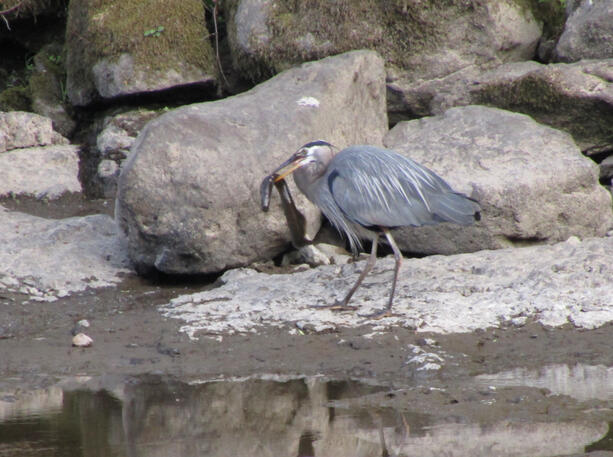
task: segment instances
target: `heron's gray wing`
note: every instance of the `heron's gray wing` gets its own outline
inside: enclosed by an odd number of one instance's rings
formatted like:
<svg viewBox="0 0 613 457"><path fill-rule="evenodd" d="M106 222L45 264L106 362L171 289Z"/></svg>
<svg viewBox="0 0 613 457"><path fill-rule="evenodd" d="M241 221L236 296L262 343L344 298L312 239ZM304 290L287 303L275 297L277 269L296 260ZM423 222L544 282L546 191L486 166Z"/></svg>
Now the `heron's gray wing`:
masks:
<svg viewBox="0 0 613 457"><path fill-rule="evenodd" d="M364 226L376 226L393 227L410 225L415 226L427 225L447 221L470 225L474 220L474 214L478 209L478 205L464 195L456 193L445 181L433 172L417 163L392 151L371 146L354 146L339 152L331 162L326 173L330 190L337 204L348 218Z"/></svg>

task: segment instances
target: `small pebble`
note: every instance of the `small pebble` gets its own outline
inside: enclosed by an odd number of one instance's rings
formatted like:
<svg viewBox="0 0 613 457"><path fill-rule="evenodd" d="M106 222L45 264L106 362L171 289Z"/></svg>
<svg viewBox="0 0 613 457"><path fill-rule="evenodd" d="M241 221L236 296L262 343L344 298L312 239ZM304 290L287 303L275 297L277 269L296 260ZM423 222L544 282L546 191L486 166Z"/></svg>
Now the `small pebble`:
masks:
<svg viewBox="0 0 613 457"><path fill-rule="evenodd" d="M79 333L73 337L72 341L72 345L76 347L90 347L93 343L93 339L85 334L83 333Z"/></svg>

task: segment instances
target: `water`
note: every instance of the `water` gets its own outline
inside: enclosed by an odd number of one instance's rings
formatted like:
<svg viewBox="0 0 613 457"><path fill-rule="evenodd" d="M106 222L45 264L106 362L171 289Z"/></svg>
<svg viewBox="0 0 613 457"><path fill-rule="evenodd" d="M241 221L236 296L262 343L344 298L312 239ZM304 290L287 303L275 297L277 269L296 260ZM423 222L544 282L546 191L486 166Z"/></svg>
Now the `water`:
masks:
<svg viewBox="0 0 613 457"><path fill-rule="evenodd" d="M613 417L600 389L590 386L578 395L587 407L578 407L577 400L569 397L567 386L577 382L577 374L595 373L599 385L607 384L609 370L553 368L543 371L542 381L535 380L535 373L507 372L477 379L474 385L453 391L421 385L391 386L364 379L331 379L324 377L290 377L266 376L185 383L173 378L150 376L117 380L99 380L84 384L69 382L39 390L0 398L0 456L106 457L111 456L271 456L307 457L312 456L467 456L566 455L601 449L612 449L609 424ZM555 379L554 386L565 385L567 390L561 395L544 392L547 379ZM536 387L512 387L521 383L522 376ZM565 372L573 382L562 382ZM596 414L590 410L599 401ZM588 398L589 390L597 393Z"/></svg>

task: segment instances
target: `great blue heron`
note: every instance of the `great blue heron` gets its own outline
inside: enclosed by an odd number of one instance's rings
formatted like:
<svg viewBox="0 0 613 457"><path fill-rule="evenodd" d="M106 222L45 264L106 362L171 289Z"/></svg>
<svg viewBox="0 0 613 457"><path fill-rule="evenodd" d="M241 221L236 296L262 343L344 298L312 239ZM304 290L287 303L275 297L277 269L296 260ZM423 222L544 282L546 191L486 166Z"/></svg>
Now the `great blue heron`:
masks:
<svg viewBox="0 0 613 457"><path fill-rule="evenodd" d="M480 218L480 205L474 200L453 190L448 183L432 171L416 162L388 149L366 145L351 146L339 151L328 142L319 140L305 144L267 178L269 182L278 183L293 172L296 185L306 197L319 208L336 229L345 234L355 255L361 247L361 238L372 238L372 249L365 267L355 283L342 300L326 307L338 309L356 309L347 305L353 295L375 263L379 238L383 232L395 255L395 266L392 285L386 309L375 316L379 317L390 315L399 271L402 260L402 255L389 229L404 226L421 226L449 222L465 225L469 225Z"/></svg>

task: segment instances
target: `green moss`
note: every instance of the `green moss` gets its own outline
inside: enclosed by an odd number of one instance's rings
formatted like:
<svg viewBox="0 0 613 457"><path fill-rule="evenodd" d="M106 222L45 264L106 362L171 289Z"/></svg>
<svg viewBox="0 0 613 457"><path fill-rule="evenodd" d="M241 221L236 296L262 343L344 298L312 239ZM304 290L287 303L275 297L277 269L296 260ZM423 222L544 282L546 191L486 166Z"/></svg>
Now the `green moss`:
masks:
<svg viewBox="0 0 613 457"><path fill-rule="evenodd" d="M476 96L475 103L488 105L517 112L528 114L541 123L565 130L573 136L580 146L600 141L604 144L610 144L613 139L613 115L608 104L603 101L592 100L580 97L570 97L552 81L528 74L527 76L511 84L492 85L481 89ZM586 119L586 113L589 113L589 119Z"/></svg>
<svg viewBox="0 0 613 457"><path fill-rule="evenodd" d="M0 111L31 111L31 101L29 89L28 87L20 86L15 86L0 92Z"/></svg>
<svg viewBox="0 0 613 457"><path fill-rule="evenodd" d="M275 5L269 24L273 36L267 49L259 49L266 54L257 56L264 62L259 66L262 74L268 68L275 72L307 60L316 60L331 54L362 48L375 50L383 55L388 65L406 69L415 69L416 64L412 57L429 50L435 50L439 43L438 37L442 37L452 22L476 8L484 8L479 2L468 2L460 0L434 0L417 5L403 0L311 0L307 2L292 0L279 0ZM250 56L244 56L239 66L254 69L255 62L249 62ZM234 10L230 9L228 17L233 17Z"/></svg>
<svg viewBox="0 0 613 457"><path fill-rule="evenodd" d="M34 58L35 68L32 72L29 78L29 85L31 96L33 100L39 99L52 100L60 102L64 100L65 95L63 89L66 74L64 66L63 47L57 43L45 45Z"/></svg>
<svg viewBox="0 0 613 457"><path fill-rule="evenodd" d="M185 64L203 69L209 73L215 71L214 56L207 35L204 6L200 0L113 0L86 0L78 2L70 2L70 13L71 20L67 29L67 42L70 42L74 57L70 65L77 65L83 72L87 72L95 63L104 58L114 61L123 53L129 53L137 65L144 66L154 72L177 68L178 64ZM146 31L163 27L159 34L145 36Z"/></svg>

